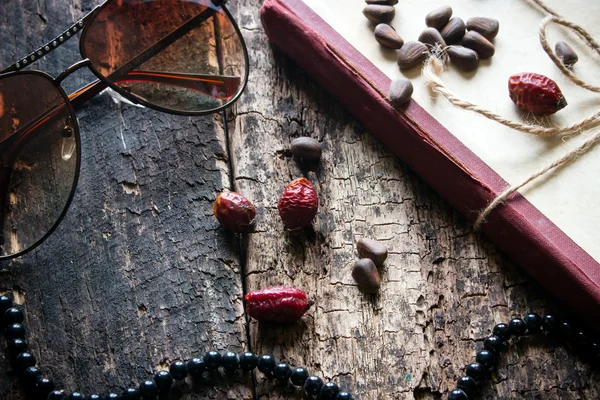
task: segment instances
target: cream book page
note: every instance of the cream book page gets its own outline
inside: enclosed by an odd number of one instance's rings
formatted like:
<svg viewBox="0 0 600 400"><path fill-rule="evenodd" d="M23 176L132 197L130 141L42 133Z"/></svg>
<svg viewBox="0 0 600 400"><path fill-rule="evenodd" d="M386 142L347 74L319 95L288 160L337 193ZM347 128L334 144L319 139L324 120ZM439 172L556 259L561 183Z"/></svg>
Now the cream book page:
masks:
<svg viewBox="0 0 600 400"><path fill-rule="evenodd" d="M494 41L496 52L493 58L481 61L478 69L471 73L463 73L451 64L443 76L446 85L460 97L515 121L534 122L534 118L519 111L509 98L508 79L510 75L522 72L535 72L548 76L558 84L569 105L549 119L549 123L562 126L576 122L597 112L600 107L600 94L585 90L570 82L555 65L542 48L539 39L539 24L548 15L528 0L400 0L395 7L396 13L391 24L405 41L415 41L426 26L424 21L427 13L443 5L451 5L454 16L462 18L465 22L472 17L490 17L500 20L500 31ZM391 79L403 75L411 80L414 86L413 98L454 135L510 184L515 184L563 155L600 130L599 125L574 137L566 138L543 139L511 129L478 115L453 106L441 95L434 95L424 84L419 67L402 71L397 67L395 51L382 48L373 37L374 24L364 17L362 10L366 4L361 0L302 0L359 51ZM600 260L600 144L573 163L559 171L542 178L520 191L526 198L596 260ZM578 53L579 59L573 70L576 76L591 84L600 85L600 58L572 32L556 25L548 27L548 40L552 47L558 40L565 40ZM580 25L600 43L600 0L546 0L545 3L563 17Z"/></svg>

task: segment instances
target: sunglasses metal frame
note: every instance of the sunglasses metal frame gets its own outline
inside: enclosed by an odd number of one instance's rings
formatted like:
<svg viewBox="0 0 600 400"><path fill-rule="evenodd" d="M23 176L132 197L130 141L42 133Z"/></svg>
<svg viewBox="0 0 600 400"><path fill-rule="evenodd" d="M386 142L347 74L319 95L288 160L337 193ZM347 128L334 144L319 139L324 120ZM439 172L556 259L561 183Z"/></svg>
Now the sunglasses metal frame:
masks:
<svg viewBox="0 0 600 400"><path fill-rule="evenodd" d="M59 91L67 107L73 123L77 152L76 170L70 194L60 215L50 229L37 241L25 249L14 254L0 255L0 261L11 259L22 256L40 245L53 233L66 215L75 194L80 173L81 157L80 130L74 110L107 88L111 89L133 103L158 111L176 115L197 116L213 114L222 111L236 101L242 94L247 84L249 72L249 58L247 48L239 27L225 6L226 0L212 0L210 7L157 43L160 44L164 39L175 41L222 9L233 26L241 43L245 64L244 79L236 94L223 105L210 110L202 111L181 111L169 109L155 105L122 89L95 69L86 55L84 49L85 36L90 24L102 9L115 0L106 0L50 42L16 62L0 72L0 79L26 74L33 74L42 76L51 81ZM48 54L74 36L78 31L82 31L79 43L79 49L82 59L66 69L55 78L44 72L36 70L20 71L26 67ZM60 85L64 79L77 70L86 67L99 79L89 83L69 96ZM0 196L3 196L8 184L0 173ZM27 132L35 122L39 121L39 117L20 130ZM0 211L0 229L5 221ZM1 168L11 168L5 165L4 160L2 160ZM187 24L187 31L178 31ZM153 49L156 44L149 48L140 54ZM174 33L179 36L174 38L170 36ZM0 146L9 139L0 142ZM4 239L1 231L0 238ZM12 135L19 134L19 130ZM132 69L143 63L133 66Z"/></svg>

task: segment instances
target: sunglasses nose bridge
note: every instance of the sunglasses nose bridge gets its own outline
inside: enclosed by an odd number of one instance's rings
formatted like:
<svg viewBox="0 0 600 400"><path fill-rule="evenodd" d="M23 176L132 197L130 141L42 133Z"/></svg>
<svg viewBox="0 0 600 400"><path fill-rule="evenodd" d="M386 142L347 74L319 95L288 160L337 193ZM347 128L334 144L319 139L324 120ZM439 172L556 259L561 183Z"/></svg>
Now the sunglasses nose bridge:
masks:
<svg viewBox="0 0 600 400"><path fill-rule="evenodd" d="M57 84L59 84L67 77L71 74L80 69L85 67L89 67L91 64L90 60L87 58L84 59L79 61L70 66L66 69L54 79Z"/></svg>

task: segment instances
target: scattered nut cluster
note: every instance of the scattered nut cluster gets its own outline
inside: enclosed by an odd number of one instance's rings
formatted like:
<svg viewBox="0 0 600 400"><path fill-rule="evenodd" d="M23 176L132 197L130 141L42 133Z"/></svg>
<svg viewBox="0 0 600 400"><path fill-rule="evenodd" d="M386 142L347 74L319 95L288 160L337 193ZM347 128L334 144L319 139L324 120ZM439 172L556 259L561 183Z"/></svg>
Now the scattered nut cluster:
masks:
<svg viewBox="0 0 600 400"><path fill-rule="evenodd" d="M495 52L495 47L492 41L497 35L499 30L499 22L492 18L477 17L469 19L466 23L459 17L452 17L453 11L450 6L442 6L430 12L425 18L426 28L419 36L417 41L404 42L403 38L388 24L394 17L396 0L365 0L367 4L362 13L370 20L379 24L375 27L374 34L376 39L382 46L397 50L397 62L401 70L409 69L422 64L426 59L429 52L446 51L452 63L464 71L473 71L478 67L480 59L486 59L492 57ZM560 53L565 54L566 65L572 58L573 50L561 44Z"/></svg>
<svg viewBox="0 0 600 400"><path fill-rule="evenodd" d="M425 20L427 27L419 36L417 41L410 41L405 43L403 39L389 23L395 16L395 5L398 0L365 0L367 4L363 10L363 14L370 20L377 24L374 30L375 39L383 46L397 51L397 62L401 70L409 69L421 65L427 58L429 53L447 54L453 64L463 71L468 72L475 70L479 64L479 60L490 58L495 54L495 47L492 41L497 35L499 31L499 22L492 18L476 17L469 19L466 24L460 17L452 17L453 11L450 6L442 6L428 13ZM396 108L402 106L411 98L413 91L412 83L404 78L397 78L391 84L388 96L391 104ZM557 54L564 54L565 65L573 59L574 52L568 45L563 44L559 51L557 43Z"/></svg>
<svg viewBox="0 0 600 400"><path fill-rule="evenodd" d="M477 17L471 18L465 23L460 17L452 17L453 12L451 6L444 6L432 11L424 18L428 28L424 30L418 40L423 43L430 49L441 49L446 51L452 63L465 72L473 71L478 67L480 59L491 58L495 53L495 47L492 41L497 35L499 31L499 22L494 18ZM399 67L403 67L399 60Z"/></svg>
<svg viewBox="0 0 600 400"><path fill-rule="evenodd" d="M386 247L378 241L366 238L361 238L357 243L357 250L360 259L355 262L352 272L352 276L359 286L360 289L365 293L373 294L378 292L381 286L381 279L377 267L381 267L387 258L388 252Z"/></svg>

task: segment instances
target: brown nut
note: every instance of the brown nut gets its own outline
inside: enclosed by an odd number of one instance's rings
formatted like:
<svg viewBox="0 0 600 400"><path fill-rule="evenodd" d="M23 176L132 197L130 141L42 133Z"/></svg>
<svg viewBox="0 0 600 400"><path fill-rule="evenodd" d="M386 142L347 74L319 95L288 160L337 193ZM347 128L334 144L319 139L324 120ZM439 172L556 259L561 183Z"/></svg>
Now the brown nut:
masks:
<svg viewBox="0 0 600 400"><path fill-rule="evenodd" d="M444 28L449 21L451 17L453 12L451 7L446 5L447 6L442 6L434 10L427 14L425 18L425 22L427 26L437 29L438 31Z"/></svg>
<svg viewBox="0 0 600 400"><path fill-rule="evenodd" d="M573 65L578 62L578 56L577 54L570 45L563 41L558 41L555 46L555 52L557 56L562 62L565 66L569 67Z"/></svg>
<svg viewBox="0 0 600 400"><path fill-rule="evenodd" d="M479 17L475 17L469 19L466 24L467 30L479 32L482 36L491 41L492 39L496 37L499 31L499 21L495 19L491 18Z"/></svg>
<svg viewBox="0 0 600 400"><path fill-rule="evenodd" d="M440 33L447 44L453 44L459 42L463 37L465 33L466 28L464 22L461 18L455 17L450 19Z"/></svg>
<svg viewBox="0 0 600 400"><path fill-rule="evenodd" d="M410 100L413 93L413 86L410 80L404 77L400 77L393 80L390 86L389 92L388 96L390 101L394 108L399 108Z"/></svg>
<svg viewBox="0 0 600 400"><path fill-rule="evenodd" d="M370 20L377 23L389 23L394 17L395 13L395 9L393 6L383 5L367 5L363 10L363 14Z"/></svg>
<svg viewBox="0 0 600 400"><path fill-rule="evenodd" d="M320 143L316 140L312 138L308 137L300 137L293 140L290 147L291 153L296 157L301 158L308 161L317 162L320 160L322 151Z"/></svg>
<svg viewBox="0 0 600 400"><path fill-rule="evenodd" d="M420 64L427 58L428 50L426 46L422 43L418 42L406 42L398 52L397 63L401 69L409 69L415 66Z"/></svg>
<svg viewBox="0 0 600 400"><path fill-rule="evenodd" d="M457 66L460 69L466 72L469 72L474 70L478 67L479 63L479 57L476 51L465 47L456 45L452 45L447 48L447 52L450 58L451 62Z"/></svg>
<svg viewBox="0 0 600 400"><path fill-rule="evenodd" d="M433 28L426 28L420 35L418 39L421 42L432 47L437 47L438 45L442 47L446 47L446 43L437 29Z"/></svg>
<svg viewBox="0 0 600 400"><path fill-rule="evenodd" d="M359 286L360 289L365 293L375 293L381 288L381 279L378 271L373 261L367 258L356 261L352 271L352 276Z"/></svg>
<svg viewBox="0 0 600 400"><path fill-rule="evenodd" d="M368 4L379 5L388 5L392 6L397 4L398 2L398 0L366 0L364 1Z"/></svg>
<svg viewBox="0 0 600 400"><path fill-rule="evenodd" d="M366 238L361 238L357 243L357 248L358 254L360 258L367 258L373 261L376 266L381 266L386 260L388 255L388 251L385 245L375 240Z"/></svg>
<svg viewBox="0 0 600 400"><path fill-rule="evenodd" d="M393 49L399 49L403 46L404 42L402 38L398 34L394 28L387 24L381 23L376 26L374 32L375 37L378 42L383 46Z"/></svg>
<svg viewBox="0 0 600 400"><path fill-rule="evenodd" d="M495 48L493 44L479 33L476 31L468 31L464 36L462 40L462 46L475 50L478 54L480 59L486 59L492 57L495 53Z"/></svg>
<svg viewBox="0 0 600 400"><path fill-rule="evenodd" d="M412 82L405 78L401 77L393 80L390 86L390 91L388 95L390 102L394 108L398 108L402 106L408 102L412 96L413 90Z"/></svg>

